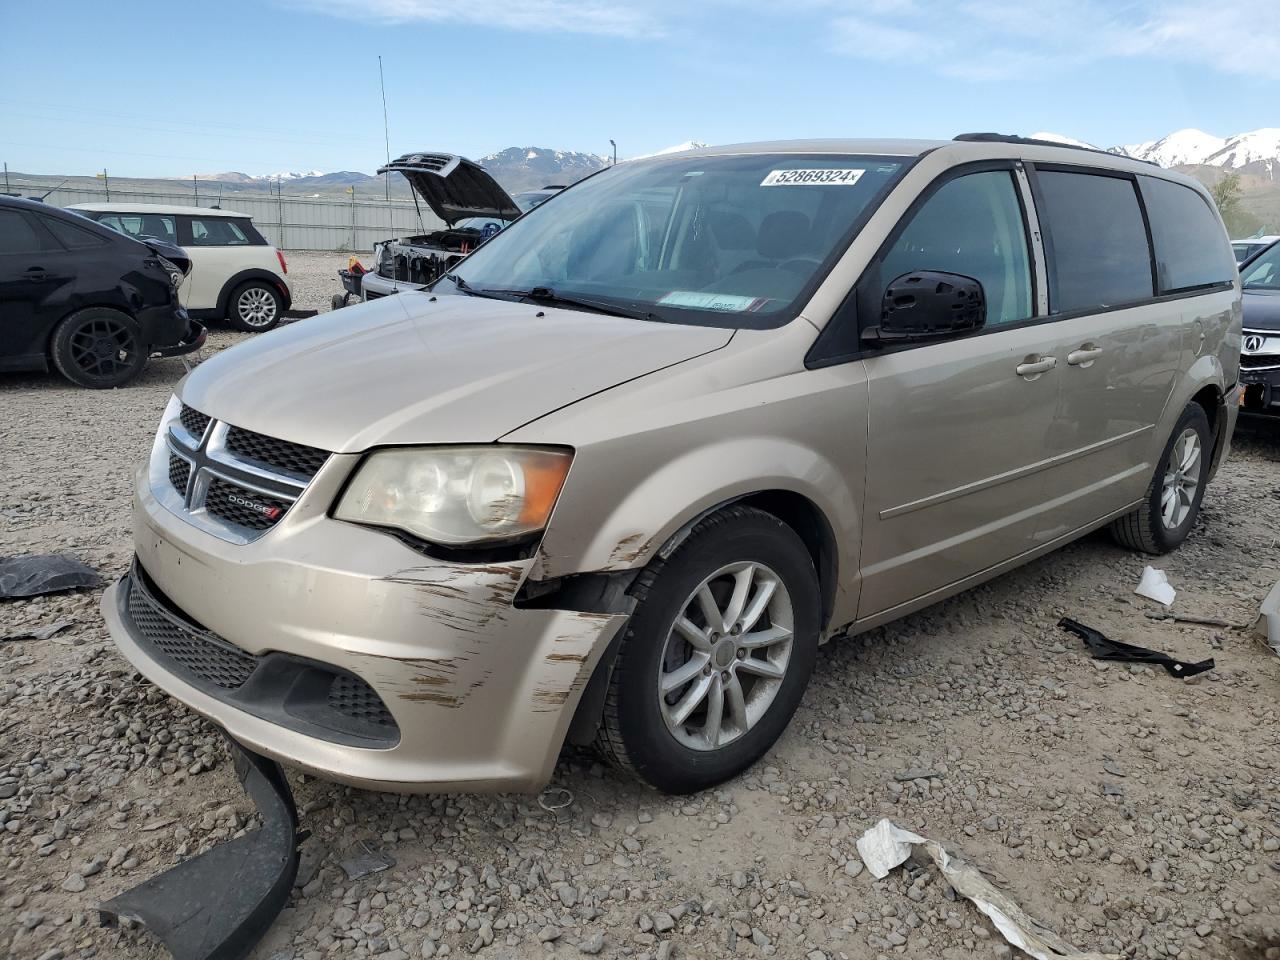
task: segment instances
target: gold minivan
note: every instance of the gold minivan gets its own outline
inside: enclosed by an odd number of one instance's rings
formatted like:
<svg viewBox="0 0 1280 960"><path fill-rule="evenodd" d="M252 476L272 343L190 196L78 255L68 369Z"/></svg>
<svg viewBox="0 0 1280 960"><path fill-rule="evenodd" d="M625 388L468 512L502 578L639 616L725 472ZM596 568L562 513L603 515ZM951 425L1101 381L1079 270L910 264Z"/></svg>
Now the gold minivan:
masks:
<svg viewBox="0 0 1280 960"><path fill-rule="evenodd" d="M1127 158L1018 138L976 133L947 141L807 141L719 147L619 164L580 182L517 220L431 285L257 337L200 364L171 399L135 493L136 564L102 601L117 646L145 676L255 750L325 777L381 790L535 789L548 780L564 742L595 743L618 765L663 791L690 792L736 775L767 751L792 717L824 640L868 630L983 581L1108 523L1124 546L1157 554L1185 539L1234 428L1241 324L1239 283L1227 235L1207 192L1190 178ZM486 175L456 164L435 190L458 205L483 203Z"/></svg>

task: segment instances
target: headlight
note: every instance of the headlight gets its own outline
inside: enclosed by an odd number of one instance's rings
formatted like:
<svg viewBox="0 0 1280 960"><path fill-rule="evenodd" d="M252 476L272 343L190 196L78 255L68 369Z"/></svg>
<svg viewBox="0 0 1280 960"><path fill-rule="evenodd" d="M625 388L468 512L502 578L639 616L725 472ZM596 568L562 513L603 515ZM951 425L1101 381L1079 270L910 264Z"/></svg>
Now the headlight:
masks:
<svg viewBox="0 0 1280 960"><path fill-rule="evenodd" d="M456 546L514 540L544 529L571 463L572 454L562 450L508 446L462 446L394 449L374 453L362 463L333 514L339 520L398 528L428 542Z"/></svg>

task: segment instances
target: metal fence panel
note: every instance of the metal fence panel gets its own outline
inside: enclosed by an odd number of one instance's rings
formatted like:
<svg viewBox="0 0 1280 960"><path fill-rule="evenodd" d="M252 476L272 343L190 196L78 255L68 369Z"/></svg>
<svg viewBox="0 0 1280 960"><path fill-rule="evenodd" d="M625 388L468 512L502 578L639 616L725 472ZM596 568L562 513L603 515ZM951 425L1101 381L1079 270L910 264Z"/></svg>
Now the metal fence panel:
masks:
<svg viewBox="0 0 1280 960"><path fill-rule="evenodd" d="M421 222L412 200L311 198L276 196L212 195L196 199L191 192L166 192L112 189L110 193L110 203L150 203L182 206L221 207L251 216L256 227L270 243L285 250L349 250L355 252L369 252L376 241L442 227L442 222L423 206ZM64 186L51 191L45 202L63 207L75 204L107 202L107 191L104 187Z"/></svg>

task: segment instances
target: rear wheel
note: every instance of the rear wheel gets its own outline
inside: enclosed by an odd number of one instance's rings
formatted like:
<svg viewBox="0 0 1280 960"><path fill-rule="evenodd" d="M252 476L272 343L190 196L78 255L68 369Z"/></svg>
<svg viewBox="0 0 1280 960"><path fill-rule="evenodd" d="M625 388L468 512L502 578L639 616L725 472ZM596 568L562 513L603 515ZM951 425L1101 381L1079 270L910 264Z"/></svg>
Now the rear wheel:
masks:
<svg viewBox="0 0 1280 960"><path fill-rule="evenodd" d="M283 312L283 304L279 293L270 283L260 280L253 280L239 286L230 297L227 319L233 327L246 332L264 332L277 326Z"/></svg>
<svg viewBox="0 0 1280 960"><path fill-rule="evenodd" d="M123 312L108 308L94 307L77 311L64 318L55 329L51 343L51 354L55 367L64 377L80 386L98 389L122 386L135 378L141 371L147 359L147 349L141 341L141 331L135 320Z"/></svg>
<svg viewBox="0 0 1280 960"><path fill-rule="evenodd" d="M1179 546L1187 537L1197 520L1207 481L1213 447L1213 438L1207 415L1199 403L1192 403L1184 411L1174 428L1141 507L1113 522L1112 535L1122 546L1150 554L1163 554Z"/></svg>
<svg viewBox="0 0 1280 960"><path fill-rule="evenodd" d="M615 764L663 791L686 794L722 782L749 767L773 745L793 715L813 668L818 640L820 600L817 579L809 552L795 532L772 515L751 508L732 507L702 520L668 561L656 561L638 580L633 592L638 601L612 672L598 744Z"/></svg>

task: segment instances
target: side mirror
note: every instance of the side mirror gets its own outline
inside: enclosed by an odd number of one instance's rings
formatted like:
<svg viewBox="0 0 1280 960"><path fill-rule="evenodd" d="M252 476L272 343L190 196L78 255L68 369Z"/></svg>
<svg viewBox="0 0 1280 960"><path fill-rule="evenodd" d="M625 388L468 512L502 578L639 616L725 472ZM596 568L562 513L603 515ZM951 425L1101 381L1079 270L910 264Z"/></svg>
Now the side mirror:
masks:
<svg viewBox="0 0 1280 960"><path fill-rule="evenodd" d="M958 274L936 271L915 271L898 277L888 284L882 300L879 326L865 331L864 338L882 344L940 338L981 328L986 321L986 303L982 284L976 279Z"/></svg>

